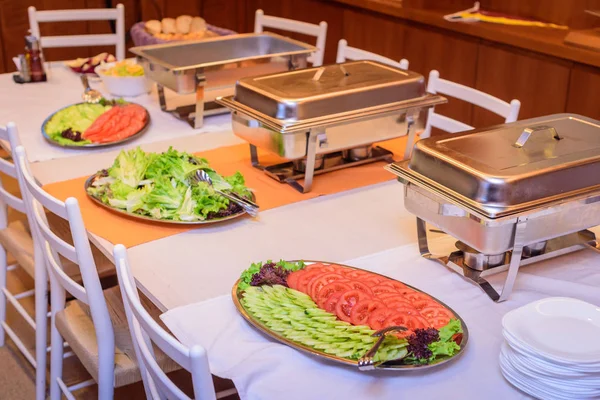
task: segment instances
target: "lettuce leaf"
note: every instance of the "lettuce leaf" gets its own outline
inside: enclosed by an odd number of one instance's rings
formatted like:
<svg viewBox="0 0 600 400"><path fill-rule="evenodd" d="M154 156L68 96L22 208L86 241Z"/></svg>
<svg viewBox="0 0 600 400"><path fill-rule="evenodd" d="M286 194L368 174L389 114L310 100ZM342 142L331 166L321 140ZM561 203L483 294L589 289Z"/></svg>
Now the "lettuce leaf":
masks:
<svg viewBox="0 0 600 400"><path fill-rule="evenodd" d="M138 147L132 150L127 151L123 150L117 157L113 165L109 170L109 175L114 178L131 187L137 187L144 178L147 169L149 165L154 158L154 154L147 154Z"/></svg>

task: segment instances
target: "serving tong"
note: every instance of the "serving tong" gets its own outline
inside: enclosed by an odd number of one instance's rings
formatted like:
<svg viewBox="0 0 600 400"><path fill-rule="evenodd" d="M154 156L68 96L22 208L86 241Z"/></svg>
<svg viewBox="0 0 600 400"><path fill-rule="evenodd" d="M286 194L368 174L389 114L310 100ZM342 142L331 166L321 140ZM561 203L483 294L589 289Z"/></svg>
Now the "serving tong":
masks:
<svg viewBox="0 0 600 400"><path fill-rule="evenodd" d="M400 332L409 330L405 327L401 326L391 326L377 331L370 336L375 337L379 337L371 349L361 357L358 360L358 369L361 371L366 371L373 370L388 360L384 361L378 361L376 364L374 361L374 357L383 342L388 334L395 332Z"/></svg>
<svg viewBox="0 0 600 400"><path fill-rule="evenodd" d="M196 182L205 182L215 190L215 192L242 207L250 216L254 217L258 216L259 206L255 203L231 192L224 192L214 188L212 180L206 171L200 169L196 171L194 175L192 175L192 180Z"/></svg>

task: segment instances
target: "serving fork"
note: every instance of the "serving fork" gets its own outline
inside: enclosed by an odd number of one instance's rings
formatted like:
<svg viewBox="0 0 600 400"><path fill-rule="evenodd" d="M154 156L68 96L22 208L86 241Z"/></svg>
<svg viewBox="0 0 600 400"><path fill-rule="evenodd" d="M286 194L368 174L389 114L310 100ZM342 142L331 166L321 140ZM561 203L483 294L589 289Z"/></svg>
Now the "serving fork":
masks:
<svg viewBox="0 0 600 400"><path fill-rule="evenodd" d="M378 362L376 366L374 361L374 357L378 350L381 345L385 339L386 335L390 333L406 331L408 328L401 326L391 326L377 331L370 336L375 337L379 337L379 338L370 350L365 353L362 357L358 359L358 367L360 371L366 371L375 369L377 365L383 363L383 361Z"/></svg>
<svg viewBox="0 0 600 400"><path fill-rule="evenodd" d="M89 103L94 104L99 102L102 98L102 94L98 91L90 88L88 78L86 74L81 74L80 76L82 84L84 87L84 93L82 94L82 98L85 103Z"/></svg>
<svg viewBox="0 0 600 400"><path fill-rule="evenodd" d="M232 193L224 192L214 188L212 180L206 171L201 169L196 171L194 175L192 175L192 180L196 182L204 182L211 186L216 192L231 201L232 201L242 207L250 216L255 217L258 215L259 207L257 204L249 200L236 195Z"/></svg>

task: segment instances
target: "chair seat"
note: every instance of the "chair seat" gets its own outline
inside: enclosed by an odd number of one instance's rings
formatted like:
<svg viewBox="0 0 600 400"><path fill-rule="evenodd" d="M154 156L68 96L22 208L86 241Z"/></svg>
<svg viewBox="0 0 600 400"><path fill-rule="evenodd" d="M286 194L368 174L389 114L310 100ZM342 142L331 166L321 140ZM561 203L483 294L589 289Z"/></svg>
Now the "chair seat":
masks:
<svg viewBox="0 0 600 400"><path fill-rule="evenodd" d="M77 300L72 300L66 307L56 315L56 327L66 341L93 378L98 381L98 349L97 340L89 308L86 304ZM119 286L115 286L104 291L106 301L115 336L115 379L114 386L119 387L141 381L141 376L128 326ZM166 373L182 368L155 346L155 354L159 365ZM140 296L142 303L155 320L164 327L159 318L160 312L145 296Z"/></svg>
<svg viewBox="0 0 600 400"><path fill-rule="evenodd" d="M22 220L17 220L10 223L7 228L0 230L0 243L15 259L20 266L33 278L35 277L34 250L33 241L28 224ZM110 276L114 276L116 272L114 265L111 261L94 246L92 245L92 251L100 279ZM52 214L47 214L48 221L56 234L66 241L72 244L72 240L68 223L67 221ZM75 281L79 283L82 281L78 265L62 257L61 260L65 273Z"/></svg>

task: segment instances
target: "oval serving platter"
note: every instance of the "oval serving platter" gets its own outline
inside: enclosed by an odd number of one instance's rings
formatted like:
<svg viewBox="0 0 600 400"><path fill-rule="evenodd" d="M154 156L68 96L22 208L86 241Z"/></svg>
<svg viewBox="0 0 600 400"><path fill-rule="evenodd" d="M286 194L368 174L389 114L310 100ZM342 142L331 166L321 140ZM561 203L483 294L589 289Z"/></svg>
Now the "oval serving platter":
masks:
<svg viewBox="0 0 600 400"><path fill-rule="evenodd" d="M239 290L238 286L241 280L237 280L232 289L232 299L237 309L244 319L257 330L284 344L308 354L346 365L353 366L358 368L358 364L357 360L339 357L296 342L285 337L272 330L267 326L253 316L251 311L245 308L242 301L243 290ZM460 345L461 348L454 356L438 360L430 364L415 365L411 364L404 364L399 360L390 360L378 365L375 369L400 370L420 370L439 366L445 364L458 358L463 354L469 339L469 334L468 329L463 319L450 307L436 298L412 286L381 274L355 267L342 264L311 260L312 261L302 260L308 266L315 263L321 263L325 265L337 265L355 270L364 271L389 279L399 282L416 291L427 295L444 307L452 312L462 325L463 335ZM301 260L287 261L294 263Z"/></svg>
<svg viewBox="0 0 600 400"><path fill-rule="evenodd" d="M247 213L243 210L235 214L224 217L201 221L202 220L194 221L177 221L173 220L157 219L150 217L127 212L127 211L115 208L108 205L88 193L87 189L91 186L93 181L97 177L97 173L87 178L84 185L84 188L87 195L91 200L110 211L129 217L145 221L159 223L181 225L199 225L214 224L231 220L244 216ZM253 192L251 201L255 202L256 198Z"/></svg>
<svg viewBox="0 0 600 400"><path fill-rule="evenodd" d="M136 133L126 138L116 141L108 143L93 143L82 145L69 145L61 144L53 140L48 134L45 129L47 124L54 115L63 110L69 107L86 103L80 102L63 107L53 113L44 120L41 127L42 135L46 141L55 146L63 148L81 149L99 148L113 146L128 142L144 134L147 130L150 124L150 114L146 108L136 103L127 102L130 104L136 104L143 108L146 112L146 122L142 128Z"/></svg>

